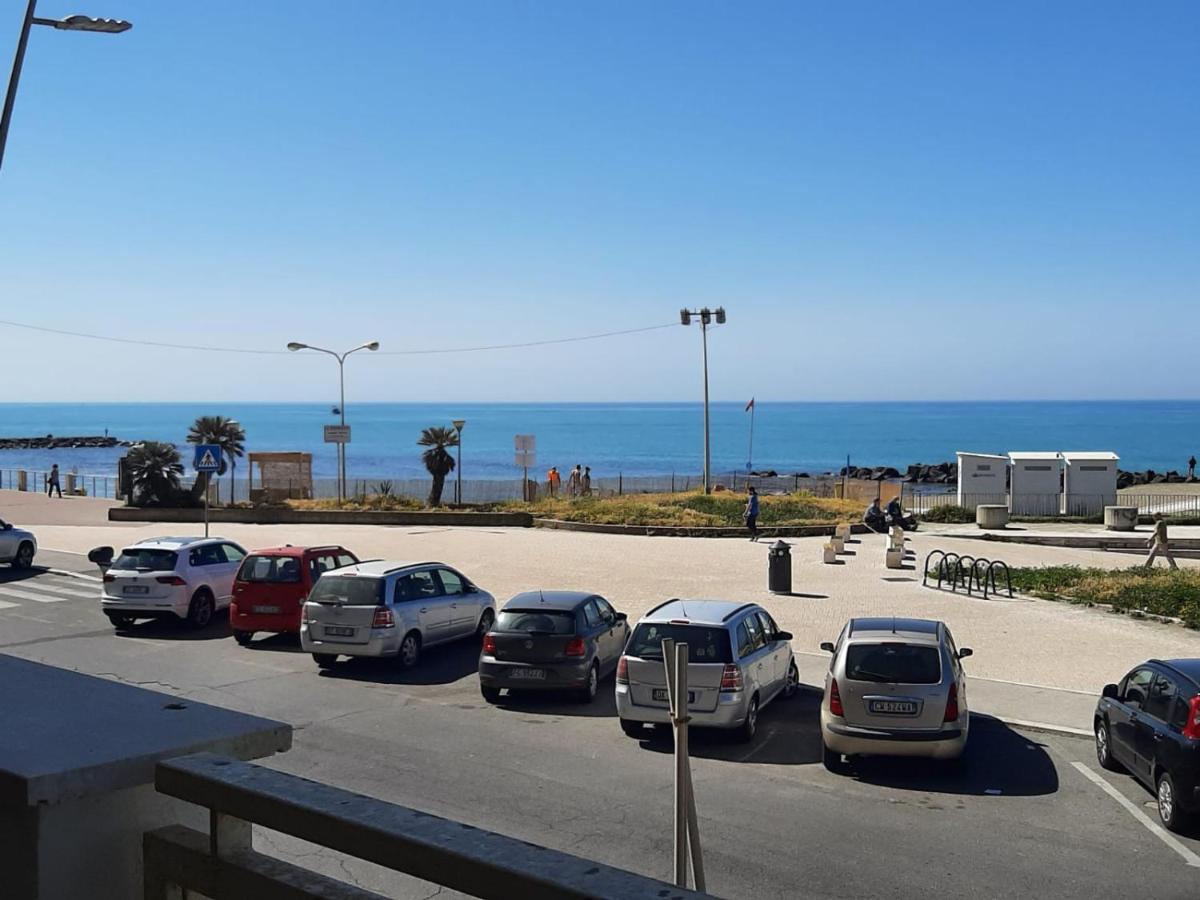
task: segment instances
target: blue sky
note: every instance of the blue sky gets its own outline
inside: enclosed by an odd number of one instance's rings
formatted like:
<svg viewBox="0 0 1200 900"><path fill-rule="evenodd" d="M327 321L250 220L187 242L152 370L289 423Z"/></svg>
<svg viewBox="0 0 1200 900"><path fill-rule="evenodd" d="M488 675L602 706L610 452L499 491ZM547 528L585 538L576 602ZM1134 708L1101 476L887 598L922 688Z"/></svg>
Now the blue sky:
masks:
<svg viewBox="0 0 1200 900"><path fill-rule="evenodd" d="M340 347L377 337L389 351L553 338L673 322L681 305L726 305L730 320L710 341L714 397L794 400L1195 397L1195 294L1200 276L1200 9L1195 3L858 3L206 2L201 6L157 0L40 0L40 15L90 14L129 18L136 27L120 36L33 31L0 184L0 318L71 330L242 348L281 348L289 339ZM437 356L357 356L348 368L348 388L358 400L672 400L698 397L699 334L680 328L537 350ZM0 327L0 357L21 400L325 399L333 362L315 355L259 356L139 349ZM25 2L1 0L0 29L5 67Z"/></svg>

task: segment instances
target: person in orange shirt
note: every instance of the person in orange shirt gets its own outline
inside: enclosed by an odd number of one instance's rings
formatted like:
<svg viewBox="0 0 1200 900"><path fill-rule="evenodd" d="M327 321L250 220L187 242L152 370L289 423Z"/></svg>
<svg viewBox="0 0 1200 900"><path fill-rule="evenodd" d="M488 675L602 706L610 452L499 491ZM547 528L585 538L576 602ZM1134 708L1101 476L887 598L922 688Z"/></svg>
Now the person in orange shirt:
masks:
<svg viewBox="0 0 1200 900"><path fill-rule="evenodd" d="M547 474L548 493L550 497L556 497L561 481L561 477L556 467L551 467Z"/></svg>

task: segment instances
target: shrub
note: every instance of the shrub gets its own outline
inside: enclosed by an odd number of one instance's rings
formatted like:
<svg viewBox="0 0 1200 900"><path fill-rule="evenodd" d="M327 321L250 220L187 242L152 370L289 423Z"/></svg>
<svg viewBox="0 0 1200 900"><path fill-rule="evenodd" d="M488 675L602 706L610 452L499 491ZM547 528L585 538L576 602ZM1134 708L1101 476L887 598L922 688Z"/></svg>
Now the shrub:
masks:
<svg viewBox="0 0 1200 900"><path fill-rule="evenodd" d="M1017 568L1011 572L1014 589L1046 598L1086 604L1105 604L1121 612L1144 611L1151 614L1178 618L1191 628L1200 628L1200 571L1189 569L1147 569L1140 567L1118 570L1109 570L1068 566Z"/></svg>
<svg viewBox="0 0 1200 900"><path fill-rule="evenodd" d="M933 507L920 515L920 520L937 523L972 523L976 521L975 511L956 504L948 504Z"/></svg>

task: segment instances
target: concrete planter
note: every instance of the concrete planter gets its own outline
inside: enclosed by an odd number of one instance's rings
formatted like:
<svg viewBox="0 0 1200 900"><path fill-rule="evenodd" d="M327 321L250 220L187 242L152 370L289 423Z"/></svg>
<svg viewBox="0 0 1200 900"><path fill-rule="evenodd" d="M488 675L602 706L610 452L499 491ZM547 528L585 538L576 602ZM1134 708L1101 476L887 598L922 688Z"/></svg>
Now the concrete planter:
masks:
<svg viewBox="0 0 1200 900"><path fill-rule="evenodd" d="M1133 531L1138 522L1138 507L1126 506L1104 506L1104 523L1106 530L1115 531Z"/></svg>
<svg viewBox="0 0 1200 900"><path fill-rule="evenodd" d="M1006 527L1009 519L1009 511L1006 505L978 505L976 509L976 523L980 528L989 529L1001 529Z"/></svg>

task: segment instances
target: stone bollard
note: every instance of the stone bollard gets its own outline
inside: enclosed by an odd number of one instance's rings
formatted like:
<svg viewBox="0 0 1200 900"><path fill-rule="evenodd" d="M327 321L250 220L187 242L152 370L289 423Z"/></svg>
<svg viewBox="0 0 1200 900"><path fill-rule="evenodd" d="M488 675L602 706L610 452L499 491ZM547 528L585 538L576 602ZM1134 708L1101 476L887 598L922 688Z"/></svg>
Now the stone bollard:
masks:
<svg viewBox="0 0 1200 900"><path fill-rule="evenodd" d="M890 569L899 569L903 567L903 562L904 554L902 548L890 547L886 549L886 567Z"/></svg>
<svg viewBox="0 0 1200 900"><path fill-rule="evenodd" d="M1104 523L1106 530L1117 531L1134 531L1138 521L1138 508L1131 506L1104 506Z"/></svg>
<svg viewBox="0 0 1200 900"><path fill-rule="evenodd" d="M66 473L66 484L65 493L68 495L76 495L76 482L77 478L74 473Z"/></svg>
<svg viewBox="0 0 1200 900"><path fill-rule="evenodd" d="M849 541L851 534L851 524L838 524L835 529L835 536L843 541L843 544Z"/></svg>
<svg viewBox="0 0 1200 900"><path fill-rule="evenodd" d="M18 476L18 483L17 490L23 492L28 491L28 473L24 470L19 470L17 474Z"/></svg>
<svg viewBox="0 0 1200 900"><path fill-rule="evenodd" d="M823 561L827 564L833 564L837 562L837 551L833 543L831 542L823 545Z"/></svg>
<svg viewBox="0 0 1200 900"><path fill-rule="evenodd" d="M835 553L842 554L845 549L845 542L843 538L836 535L830 539L830 545L834 547Z"/></svg>
<svg viewBox="0 0 1200 900"><path fill-rule="evenodd" d="M1006 505L978 505L976 509L976 522L978 527L986 529L1004 529L1008 523L1009 511Z"/></svg>

